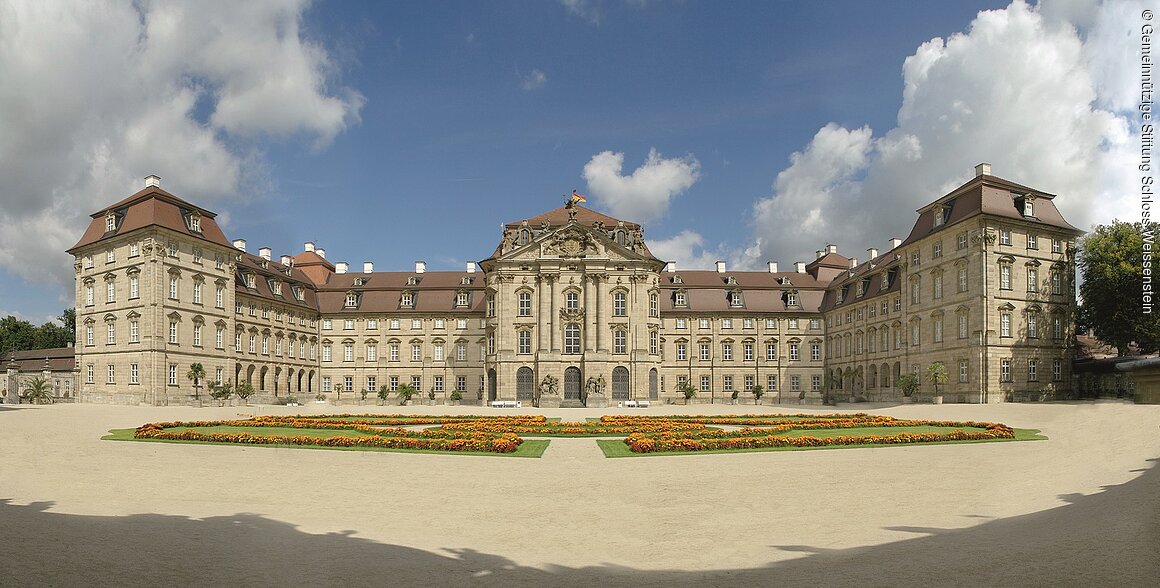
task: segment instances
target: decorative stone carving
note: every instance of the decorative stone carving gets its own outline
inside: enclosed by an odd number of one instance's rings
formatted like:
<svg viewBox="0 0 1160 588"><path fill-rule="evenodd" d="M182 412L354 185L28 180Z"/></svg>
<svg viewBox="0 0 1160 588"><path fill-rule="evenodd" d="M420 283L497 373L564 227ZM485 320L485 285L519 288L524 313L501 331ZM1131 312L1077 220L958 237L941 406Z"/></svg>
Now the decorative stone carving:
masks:
<svg viewBox="0 0 1160 588"><path fill-rule="evenodd" d="M596 244L589 233L575 228L571 228L555 233L545 247L545 253L554 254L564 258L571 258L582 257L589 253L597 253Z"/></svg>
<svg viewBox="0 0 1160 588"><path fill-rule="evenodd" d="M560 308L560 317L562 321L569 322L576 322L583 321L585 314L584 308L580 307L575 309Z"/></svg>

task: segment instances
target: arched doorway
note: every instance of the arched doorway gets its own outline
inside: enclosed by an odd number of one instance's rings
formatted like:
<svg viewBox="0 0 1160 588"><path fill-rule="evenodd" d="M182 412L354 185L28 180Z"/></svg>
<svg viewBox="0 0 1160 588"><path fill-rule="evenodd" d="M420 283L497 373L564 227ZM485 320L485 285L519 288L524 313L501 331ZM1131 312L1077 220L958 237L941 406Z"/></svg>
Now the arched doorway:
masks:
<svg viewBox="0 0 1160 588"><path fill-rule="evenodd" d="M301 393L303 390L303 380L305 376L306 372L299 369L297 376L297 392Z"/></svg>
<svg viewBox="0 0 1160 588"><path fill-rule="evenodd" d="M658 371L653 367L649 372L649 400L659 400L658 391Z"/></svg>
<svg viewBox="0 0 1160 588"><path fill-rule="evenodd" d="M564 373L564 385L563 400L581 402L581 388L582 390L581 372L579 368L573 366L566 369Z"/></svg>
<svg viewBox="0 0 1160 588"><path fill-rule="evenodd" d="M246 382L252 386L253 382L253 375L255 371L255 365L249 365L246 369Z"/></svg>
<svg viewBox="0 0 1160 588"><path fill-rule="evenodd" d="M266 377L269 370L267 366L263 366L260 371L259 382L259 391L266 391Z"/></svg>
<svg viewBox="0 0 1160 588"><path fill-rule="evenodd" d="M490 369L487 374L488 380L488 401L493 401L497 399L497 377L495 369Z"/></svg>
<svg viewBox="0 0 1160 588"><path fill-rule="evenodd" d="M273 385L274 383L274 394L277 398L279 391L279 381L281 376L282 368L279 366L274 369Z"/></svg>
<svg viewBox="0 0 1160 588"><path fill-rule="evenodd" d="M617 366L612 373L612 400L626 400L630 399L630 377L628 369L622 366Z"/></svg>
<svg viewBox="0 0 1160 588"><path fill-rule="evenodd" d="M534 399L534 377L532 369L528 367L522 367L517 370L516 377L516 399L525 403L530 406Z"/></svg>
<svg viewBox="0 0 1160 588"><path fill-rule="evenodd" d="M307 393L314 393L313 386L313 379L315 375L314 370L310 370L307 377Z"/></svg>

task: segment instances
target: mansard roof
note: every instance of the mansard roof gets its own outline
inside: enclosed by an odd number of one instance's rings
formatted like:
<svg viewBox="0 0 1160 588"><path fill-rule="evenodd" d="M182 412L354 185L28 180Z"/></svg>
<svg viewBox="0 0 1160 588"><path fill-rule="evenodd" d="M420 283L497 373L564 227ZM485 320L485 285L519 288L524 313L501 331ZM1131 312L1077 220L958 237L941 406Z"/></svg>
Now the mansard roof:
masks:
<svg viewBox="0 0 1160 588"><path fill-rule="evenodd" d="M823 298L825 285L808 273L784 272L773 273L752 271L730 272L719 272L712 270L660 272L660 286L668 293L662 297L661 312L728 312L732 313L783 312L813 313L818 311ZM743 297L743 307L735 307L730 305L729 294L739 289ZM677 307L671 292L682 289L686 294L686 305ZM792 291L797 293L800 307L786 307L787 294ZM734 283L727 282L731 276ZM679 276L679 282L673 280Z"/></svg>
<svg viewBox="0 0 1160 588"><path fill-rule="evenodd" d="M71 254L76 250L91 244L136 230L152 226L161 227L201 240L229 247L230 243L214 219L216 215L212 212L188 202L156 186L149 186L128 197L91 215L92 221L78 242L67 251ZM195 211L200 217L200 233L190 229L185 220L185 215ZM105 218L110 211L118 217L116 227L113 231L106 231Z"/></svg>
<svg viewBox="0 0 1160 588"><path fill-rule="evenodd" d="M288 275L287 267L278 262L268 261L252 254L240 252L235 279L235 292L317 311L318 303L313 283L300 269L290 266ZM271 278L285 284L281 294L275 294L267 280ZM253 272L256 276L254 288L248 287L243 276L244 272ZM301 302L296 298L293 289L301 286L304 290L304 298Z"/></svg>
<svg viewBox="0 0 1160 588"><path fill-rule="evenodd" d="M571 220L570 210L575 209L575 220L582 225L591 226L598 221L606 227L615 227L622 223L626 229L639 229L641 225L628 221L624 221L595 211L578 204L570 205L565 205L530 218L506 224L504 228L518 228L525 222L532 227L538 227L546 223L553 227L567 225Z"/></svg>
<svg viewBox="0 0 1160 588"><path fill-rule="evenodd" d="M424 273L406 272L384 272L335 274L325 286L318 287L318 306L321 313L336 313L347 312L393 314L410 313L479 314L485 310L485 283L484 274L479 272L469 273L465 271L429 271ZM456 294L462 291L472 292L468 307L455 307ZM347 308L345 304L348 291L359 294L358 308ZM400 306L403 292L411 292L415 302L409 307ZM471 278L470 284L464 284L464 278Z"/></svg>

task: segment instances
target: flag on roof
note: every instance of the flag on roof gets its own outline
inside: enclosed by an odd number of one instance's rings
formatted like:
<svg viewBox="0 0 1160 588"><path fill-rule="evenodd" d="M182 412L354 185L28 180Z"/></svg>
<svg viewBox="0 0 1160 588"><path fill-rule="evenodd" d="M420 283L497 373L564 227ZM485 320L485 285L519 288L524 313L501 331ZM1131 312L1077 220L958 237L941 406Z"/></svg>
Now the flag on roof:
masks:
<svg viewBox="0 0 1160 588"><path fill-rule="evenodd" d="M577 202L586 203L586 197L580 194L574 189L571 196L571 202Z"/></svg>

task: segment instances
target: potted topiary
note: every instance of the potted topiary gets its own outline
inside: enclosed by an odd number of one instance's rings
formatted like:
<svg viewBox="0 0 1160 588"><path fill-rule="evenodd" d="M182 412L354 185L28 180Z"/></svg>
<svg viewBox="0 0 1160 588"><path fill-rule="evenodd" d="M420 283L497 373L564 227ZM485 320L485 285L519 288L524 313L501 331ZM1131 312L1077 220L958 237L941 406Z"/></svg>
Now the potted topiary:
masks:
<svg viewBox="0 0 1160 588"><path fill-rule="evenodd" d="M360 393L360 405L364 405L367 397L368 395L368 391L364 389Z"/></svg>
<svg viewBox="0 0 1160 588"><path fill-rule="evenodd" d="M436 406L436 391L433 386L429 391L428 395L429 401L430 406Z"/></svg>
<svg viewBox="0 0 1160 588"><path fill-rule="evenodd" d="M678 391L684 395L685 403L687 406L692 398L696 397L697 393L696 389L687 382L679 387Z"/></svg>
<svg viewBox="0 0 1160 588"><path fill-rule="evenodd" d="M902 391L904 403L912 403L915 401L912 397L919 387L919 378L913 374L906 374L897 378L896 383L897 387Z"/></svg>
<svg viewBox="0 0 1160 588"><path fill-rule="evenodd" d="M736 405L738 404L738 400L739 392L738 390L734 390L731 395L731 404Z"/></svg>
<svg viewBox="0 0 1160 588"><path fill-rule="evenodd" d="M240 400L241 398L243 404L247 404L248 398L254 394L254 387L248 382L242 382L237 385L234 393Z"/></svg>
<svg viewBox="0 0 1160 588"><path fill-rule="evenodd" d="M761 403L761 399L764 394L764 387L759 384L753 387L751 391L754 397L755 405L759 404Z"/></svg>
<svg viewBox="0 0 1160 588"><path fill-rule="evenodd" d="M398 387L397 396L400 401L400 405L405 405L418 392L415 388L408 384L403 384Z"/></svg>
<svg viewBox="0 0 1160 588"><path fill-rule="evenodd" d="M326 402L326 395L320 392L316 396L316 403L322 404Z"/></svg>
<svg viewBox="0 0 1160 588"><path fill-rule="evenodd" d="M220 383L210 381L207 387L210 395L213 400L217 401L219 406L224 406L225 402L233 395L232 385L228 382Z"/></svg>
<svg viewBox="0 0 1160 588"><path fill-rule="evenodd" d="M449 398L451 406L458 406L462 399L462 395L457 389L450 394Z"/></svg>
<svg viewBox="0 0 1160 588"><path fill-rule="evenodd" d="M934 394L931 401L935 404L942 404L943 398L939 393L939 388L940 384L946 384L948 380L948 375L945 365L940 361L936 361L929 365L927 371L927 380L933 384L934 390Z"/></svg>
<svg viewBox="0 0 1160 588"><path fill-rule="evenodd" d="M390 391L388 385L384 384L379 387L377 395L379 402L378 404L381 406L388 399Z"/></svg>

